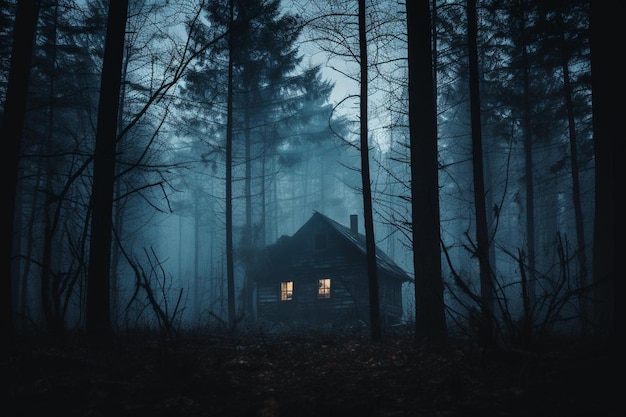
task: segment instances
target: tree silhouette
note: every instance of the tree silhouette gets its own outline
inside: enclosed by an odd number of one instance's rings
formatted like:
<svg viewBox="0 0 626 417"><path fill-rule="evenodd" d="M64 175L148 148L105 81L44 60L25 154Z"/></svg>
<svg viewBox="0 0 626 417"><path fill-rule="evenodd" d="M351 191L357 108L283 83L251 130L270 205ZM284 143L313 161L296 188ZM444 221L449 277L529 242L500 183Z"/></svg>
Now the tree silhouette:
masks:
<svg viewBox="0 0 626 417"><path fill-rule="evenodd" d="M492 345L494 341L494 319L493 310L494 294L492 273L489 261L489 243L486 211L483 163L482 127L480 101L477 34L476 0L467 0L467 8L469 55L469 83L471 110L472 153L474 200L476 224L476 242L475 255L478 259L480 280L482 321L479 336L484 344Z"/></svg>
<svg viewBox="0 0 626 417"><path fill-rule="evenodd" d="M91 232L88 271L86 317L86 332L88 337L94 341L105 340L111 336L110 297L110 281L113 203L115 176L117 129L126 21L128 10L128 0L111 1L109 6L102 76L98 109L98 118L91 203Z"/></svg>
<svg viewBox="0 0 626 417"><path fill-rule="evenodd" d="M3 217L4 227L3 237L4 241L2 255L3 274L1 291L3 308L2 315L2 327L3 333L10 337L14 335L15 330L13 318L13 284L14 274L13 269L15 209L21 139L24 126L26 102L33 50L33 45L39 12L39 1L34 0L18 1L16 11L8 86L2 121L2 131L5 138L7 150L3 154L4 175L6 200L3 204L7 211Z"/></svg>
<svg viewBox="0 0 626 417"><path fill-rule="evenodd" d="M417 340L424 338L439 338L447 336L443 296L443 286L441 266L439 193L438 188L438 163L436 105L433 81L431 20L430 4L428 0L406 1L408 39L409 109L411 177L412 227L412 246L415 275L415 336Z"/></svg>
<svg viewBox="0 0 626 417"><path fill-rule="evenodd" d="M618 111L614 104L618 94L611 83L616 79L617 73L612 54L606 48L607 43L614 39L618 26L617 18L610 8L598 2L591 2L591 24L592 87L593 137L595 152L595 188L596 186L593 249L594 316L595 336L598 340L608 344L614 354L621 355L624 340L622 336L624 331L622 310L619 306L615 269L614 189L613 182L615 154L613 144L617 130Z"/></svg>

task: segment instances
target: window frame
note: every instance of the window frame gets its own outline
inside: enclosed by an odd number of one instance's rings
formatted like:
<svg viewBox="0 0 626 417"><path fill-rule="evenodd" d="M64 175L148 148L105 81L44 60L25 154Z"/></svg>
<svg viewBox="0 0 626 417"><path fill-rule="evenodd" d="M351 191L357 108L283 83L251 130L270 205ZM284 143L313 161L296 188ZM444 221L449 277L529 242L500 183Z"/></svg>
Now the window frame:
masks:
<svg viewBox="0 0 626 417"><path fill-rule="evenodd" d="M332 279L328 277L324 277L317 280L317 299L323 300L324 299L331 299Z"/></svg>
<svg viewBox="0 0 626 417"><path fill-rule="evenodd" d="M292 280L288 280L284 281L280 281L280 293L279 297L280 301L293 301L294 295L294 281Z"/></svg>

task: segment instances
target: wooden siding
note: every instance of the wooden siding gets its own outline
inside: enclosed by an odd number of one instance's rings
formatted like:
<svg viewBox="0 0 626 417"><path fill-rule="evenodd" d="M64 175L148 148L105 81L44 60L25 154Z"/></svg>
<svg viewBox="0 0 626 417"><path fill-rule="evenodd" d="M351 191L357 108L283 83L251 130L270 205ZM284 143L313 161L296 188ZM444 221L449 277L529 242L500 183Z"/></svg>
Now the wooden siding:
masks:
<svg viewBox="0 0 626 417"><path fill-rule="evenodd" d="M341 268L342 274L336 275L338 269L332 270L301 267L292 269L288 275L263 284L259 284L258 291L258 317L268 321L297 322L306 321L316 325L325 322L344 322L360 320L364 322L369 322L369 289L367 285L367 277L364 270L344 264ZM381 317L390 324L395 324L399 322L402 315L401 289L397 283L381 276L379 283L381 289L380 306ZM331 278L331 293L330 298L319 299L317 295L317 280L323 278ZM281 301L279 296L280 290L280 281L294 281L293 300ZM385 295L394 292L398 293L397 297L388 299Z"/></svg>

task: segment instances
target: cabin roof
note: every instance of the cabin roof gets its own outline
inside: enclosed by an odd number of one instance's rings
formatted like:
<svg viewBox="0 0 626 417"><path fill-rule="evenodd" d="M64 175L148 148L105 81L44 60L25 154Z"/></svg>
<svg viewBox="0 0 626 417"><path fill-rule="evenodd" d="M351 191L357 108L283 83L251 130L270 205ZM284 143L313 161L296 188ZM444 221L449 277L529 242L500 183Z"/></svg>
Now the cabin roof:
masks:
<svg viewBox="0 0 626 417"><path fill-rule="evenodd" d="M274 247L286 244L293 238L308 228L306 226L314 222L323 222L336 232L336 235L345 240L348 244L356 249L363 254L366 255L366 244L365 235L360 233L355 233L349 228L326 216L314 210L312 217L291 237L282 236ZM386 254L377 245L376 250L376 257L377 267L389 273L404 282L410 280L408 274L400 267Z"/></svg>

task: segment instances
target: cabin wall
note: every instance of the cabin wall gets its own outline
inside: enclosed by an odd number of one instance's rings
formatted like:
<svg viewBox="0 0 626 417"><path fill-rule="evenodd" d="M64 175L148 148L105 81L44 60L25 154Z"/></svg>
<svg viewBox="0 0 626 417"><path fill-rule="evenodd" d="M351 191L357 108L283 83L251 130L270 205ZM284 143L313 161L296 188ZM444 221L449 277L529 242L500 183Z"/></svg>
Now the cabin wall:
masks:
<svg viewBox="0 0 626 417"><path fill-rule="evenodd" d="M274 281L259 283L257 305L259 319L271 322L280 322L294 324L300 324L309 323L313 325L322 325L326 324L345 325L358 320L365 320L369 313L366 309L368 298L367 288L357 283L361 280L362 271L346 266L331 268L317 268L302 265L278 272ZM285 301L280 300L280 285L282 281L294 281L293 299ZM318 279L331 278L330 298L317 298Z"/></svg>
<svg viewBox="0 0 626 417"><path fill-rule="evenodd" d="M307 323L316 326L331 324L335 326L352 325L359 321L369 323L369 292L367 272L365 268L343 263L332 268L318 268L303 263L299 266L285 269L276 273L275 280L258 284L257 301L258 316L261 321L289 323L295 325ZM379 292L381 321L383 325L391 325L399 323L402 313L401 284L382 275L379 279ZM331 278L330 299L318 298L317 289L318 279ZM280 301L280 285L282 281L294 281L293 300Z"/></svg>

